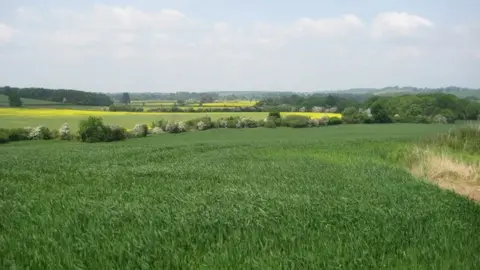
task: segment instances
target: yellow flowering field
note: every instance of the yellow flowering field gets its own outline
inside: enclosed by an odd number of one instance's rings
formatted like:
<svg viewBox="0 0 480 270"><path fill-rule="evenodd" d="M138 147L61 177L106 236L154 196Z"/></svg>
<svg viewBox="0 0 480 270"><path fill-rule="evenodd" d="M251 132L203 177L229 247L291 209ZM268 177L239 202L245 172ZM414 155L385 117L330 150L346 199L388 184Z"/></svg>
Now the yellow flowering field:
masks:
<svg viewBox="0 0 480 270"><path fill-rule="evenodd" d="M342 119L342 114L340 113L333 113L315 112L284 112L280 114L283 116L292 115L297 115L308 116L312 118L321 118L326 115L327 116L330 118L335 117Z"/></svg>

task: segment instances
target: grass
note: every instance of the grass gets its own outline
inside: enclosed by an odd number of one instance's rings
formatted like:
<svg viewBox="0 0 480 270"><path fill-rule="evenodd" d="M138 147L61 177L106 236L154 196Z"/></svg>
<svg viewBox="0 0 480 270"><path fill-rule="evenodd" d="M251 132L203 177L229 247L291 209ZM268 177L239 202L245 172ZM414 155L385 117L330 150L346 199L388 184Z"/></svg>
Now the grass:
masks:
<svg viewBox="0 0 480 270"><path fill-rule="evenodd" d="M115 143L87 144L57 141L11 143L1 146L0 165L0 268L67 269L283 269L287 268L308 269L476 269L480 263L480 236L477 231L480 225L480 206L454 193L416 179L407 171L391 163L388 158L393 150L412 140L448 130L448 125L396 125L350 125L313 129L270 129L214 130L181 134L167 134Z"/></svg>

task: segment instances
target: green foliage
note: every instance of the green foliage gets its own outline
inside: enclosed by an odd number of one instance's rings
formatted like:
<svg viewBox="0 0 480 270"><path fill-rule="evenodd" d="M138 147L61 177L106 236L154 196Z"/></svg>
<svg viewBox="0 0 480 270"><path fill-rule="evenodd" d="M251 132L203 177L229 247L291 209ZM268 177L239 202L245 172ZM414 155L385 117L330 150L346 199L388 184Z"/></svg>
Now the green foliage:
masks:
<svg viewBox="0 0 480 270"><path fill-rule="evenodd" d="M269 112L268 117L269 118L273 119L277 118L281 118L281 113L277 111L273 111L275 112Z"/></svg>
<svg viewBox="0 0 480 270"><path fill-rule="evenodd" d="M270 119L268 120L264 123L264 127L267 128L276 128L277 126L274 120Z"/></svg>
<svg viewBox="0 0 480 270"><path fill-rule="evenodd" d="M10 135L8 130L6 129L0 128L0 144L2 144L6 143L10 141L9 136Z"/></svg>
<svg viewBox="0 0 480 270"><path fill-rule="evenodd" d="M14 128L12 129L4 129L6 133L7 135L8 133L8 140L11 141L18 141L29 140L29 130L24 128Z"/></svg>
<svg viewBox="0 0 480 270"><path fill-rule="evenodd" d="M21 107L23 104L18 92L18 90L14 90L10 89L9 90L5 92L8 98L9 103L10 107Z"/></svg>
<svg viewBox="0 0 480 270"><path fill-rule="evenodd" d="M130 96L128 92L124 92L123 94L122 92L122 97L120 101L123 104L127 105L131 103L131 101Z"/></svg>
<svg viewBox="0 0 480 270"><path fill-rule="evenodd" d="M392 120L389 116L387 111L384 107L380 102L376 101L376 103L375 101L371 107L371 110L373 122L378 123L390 123L393 121Z"/></svg>
<svg viewBox="0 0 480 270"><path fill-rule="evenodd" d="M49 101L63 103L77 105L102 106L108 106L114 103L112 101L106 94L101 93L97 93L74 90L70 90L60 89L56 90L40 88L16 88L5 86L7 87L0 87L0 94L5 94L10 91L14 92L18 92L19 98L25 98L32 99Z"/></svg>
<svg viewBox="0 0 480 270"><path fill-rule="evenodd" d="M338 125L343 124L343 120L341 118L335 117L330 117L328 121L328 125Z"/></svg>
<svg viewBox="0 0 480 270"><path fill-rule="evenodd" d="M298 115L289 115L285 117L284 117L282 121L283 125L293 128L304 128L309 127L309 121L310 117L306 116Z"/></svg>
<svg viewBox="0 0 480 270"><path fill-rule="evenodd" d="M304 107L310 110L314 107L337 107L338 110L342 111L348 107L359 107L366 96L360 95L345 94L339 93L334 94L316 93L311 95L303 95L297 94L266 98L257 103L257 105L272 110L285 111L291 111L292 107L300 108Z"/></svg>
<svg viewBox="0 0 480 270"><path fill-rule="evenodd" d="M187 129L196 130L205 130L213 128L214 126L213 122L210 117L206 116L204 117L198 118L185 121L185 126L186 124Z"/></svg>
<svg viewBox="0 0 480 270"><path fill-rule="evenodd" d="M145 137L148 135L149 129L148 131L148 126L145 124L137 124L132 130L132 135L135 137Z"/></svg>
<svg viewBox="0 0 480 270"><path fill-rule="evenodd" d="M95 142L107 142L123 140L127 138L126 130L118 126L114 125L107 126L103 124L102 118L98 117L92 117L92 116L87 119L80 122L79 129L78 133L82 142L94 143Z"/></svg>

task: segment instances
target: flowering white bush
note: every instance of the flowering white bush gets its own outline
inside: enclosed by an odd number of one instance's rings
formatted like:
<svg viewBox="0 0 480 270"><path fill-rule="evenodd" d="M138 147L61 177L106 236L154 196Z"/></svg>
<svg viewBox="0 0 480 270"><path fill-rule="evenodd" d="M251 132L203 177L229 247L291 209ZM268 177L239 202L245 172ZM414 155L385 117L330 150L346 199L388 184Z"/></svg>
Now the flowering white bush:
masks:
<svg viewBox="0 0 480 270"><path fill-rule="evenodd" d="M64 123L59 129L59 131L60 139L64 140L68 140L70 137L70 133L71 131L67 123Z"/></svg>
<svg viewBox="0 0 480 270"><path fill-rule="evenodd" d="M185 132L186 130L186 126L184 122L182 121L178 122L171 122L167 123L166 128L165 126L165 131L169 133L176 133Z"/></svg>
<svg viewBox="0 0 480 270"><path fill-rule="evenodd" d="M138 137L143 137L147 136L148 132L148 126L145 124L136 124L132 131L133 136Z"/></svg>
<svg viewBox="0 0 480 270"><path fill-rule="evenodd" d="M247 118L242 118L237 122L236 127L239 128L253 128L257 127L257 122L251 119Z"/></svg>
<svg viewBox="0 0 480 270"><path fill-rule="evenodd" d="M207 126L203 121L199 121L197 124L197 129L200 130L205 130Z"/></svg>
<svg viewBox="0 0 480 270"><path fill-rule="evenodd" d="M32 129L31 129L28 137L32 140L47 140L51 138L51 135L49 129L45 127L41 126L38 126Z"/></svg>
<svg viewBox="0 0 480 270"><path fill-rule="evenodd" d="M165 132L159 127L153 127L155 128L151 129L151 133L154 134L160 134Z"/></svg>
<svg viewBox="0 0 480 270"><path fill-rule="evenodd" d="M322 116L323 117L319 119L319 124L328 125L329 119L328 115L324 114L326 115Z"/></svg>
<svg viewBox="0 0 480 270"><path fill-rule="evenodd" d="M301 112L305 112L306 110L306 108L304 107L302 107L297 111Z"/></svg>
<svg viewBox="0 0 480 270"><path fill-rule="evenodd" d="M438 114L433 118L433 122L435 123L439 123L446 124L448 123L448 119L444 116L440 114Z"/></svg>
<svg viewBox="0 0 480 270"><path fill-rule="evenodd" d="M219 127L223 128L227 128L228 126L228 122L225 120L221 120L219 123Z"/></svg>
<svg viewBox="0 0 480 270"><path fill-rule="evenodd" d="M320 119L316 118L310 118L308 122L309 126L312 127L318 127L320 124Z"/></svg>
<svg viewBox="0 0 480 270"><path fill-rule="evenodd" d="M325 108L323 107L316 106L312 107L312 112L324 112Z"/></svg>

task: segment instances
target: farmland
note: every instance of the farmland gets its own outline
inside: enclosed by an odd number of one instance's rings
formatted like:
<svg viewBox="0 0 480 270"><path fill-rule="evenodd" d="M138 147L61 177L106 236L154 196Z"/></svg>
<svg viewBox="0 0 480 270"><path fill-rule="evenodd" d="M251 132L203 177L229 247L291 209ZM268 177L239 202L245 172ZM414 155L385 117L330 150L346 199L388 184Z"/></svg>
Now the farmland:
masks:
<svg viewBox="0 0 480 270"><path fill-rule="evenodd" d="M132 127L136 124L141 123L149 124L153 121L157 121L161 119L172 121L183 121L208 115L214 120L223 117L233 116L248 117L257 120L264 119L268 113L264 112L243 112L235 113L231 112L225 113L218 113L214 112L204 113L143 113L121 112L112 112L96 110L73 110L51 109L19 108L0 108L0 127L13 128L21 128L29 126L35 126L42 125L52 129L58 129L62 124L66 122L74 129L78 128L78 123L89 116L101 116L107 124L117 124L126 127ZM321 118L325 113L285 113L285 115L291 114L306 115ZM326 114L332 116L341 117L341 114Z"/></svg>
<svg viewBox="0 0 480 270"><path fill-rule="evenodd" d="M2 269L18 268L147 269L280 269L287 268L312 269L345 268L380 269L475 269L480 263L480 237L477 231L480 225L480 208L477 204L451 192L415 178L405 169L393 162L392 156L407 143L448 130L452 125L395 124L391 125L344 125L311 129L220 129L180 134L164 134L120 142L91 144L59 141L31 141L0 145L0 214L3 218L0 227L0 265Z"/></svg>

